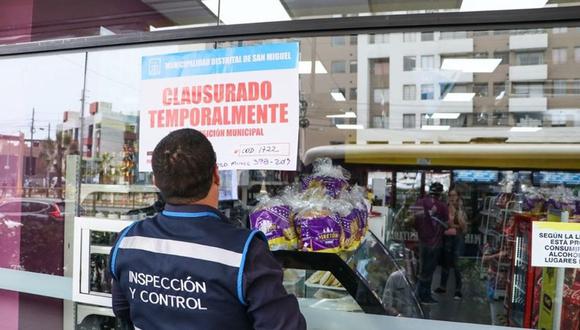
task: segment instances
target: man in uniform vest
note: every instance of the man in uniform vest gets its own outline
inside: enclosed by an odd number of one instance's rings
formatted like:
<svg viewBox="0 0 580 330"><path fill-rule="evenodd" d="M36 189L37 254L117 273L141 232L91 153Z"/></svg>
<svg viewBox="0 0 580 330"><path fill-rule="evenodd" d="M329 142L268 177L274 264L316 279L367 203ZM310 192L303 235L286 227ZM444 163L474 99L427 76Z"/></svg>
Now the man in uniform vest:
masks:
<svg viewBox="0 0 580 330"><path fill-rule="evenodd" d="M117 317L130 320L136 329L156 329L306 329L306 323L300 311L295 296L288 294L282 284L283 272L271 253L262 233L239 228L229 224L226 217L217 210L220 180L213 147L204 135L194 129L181 129L171 133L159 142L152 155L152 165L155 183L166 202L165 208L160 214L142 221L136 222L121 232L111 252L110 269L113 279L113 311Z"/></svg>

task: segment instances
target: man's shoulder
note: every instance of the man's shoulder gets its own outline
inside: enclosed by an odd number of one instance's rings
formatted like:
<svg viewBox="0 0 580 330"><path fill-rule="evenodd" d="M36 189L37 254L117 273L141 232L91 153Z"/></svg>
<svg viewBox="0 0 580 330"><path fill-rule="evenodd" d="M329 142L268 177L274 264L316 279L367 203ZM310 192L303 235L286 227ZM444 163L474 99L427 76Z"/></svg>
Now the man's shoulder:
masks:
<svg viewBox="0 0 580 330"><path fill-rule="evenodd" d="M154 216L148 217L144 219L135 221L126 227L127 230L128 228L128 232L137 230L141 230L150 226L153 226L157 216L156 215Z"/></svg>

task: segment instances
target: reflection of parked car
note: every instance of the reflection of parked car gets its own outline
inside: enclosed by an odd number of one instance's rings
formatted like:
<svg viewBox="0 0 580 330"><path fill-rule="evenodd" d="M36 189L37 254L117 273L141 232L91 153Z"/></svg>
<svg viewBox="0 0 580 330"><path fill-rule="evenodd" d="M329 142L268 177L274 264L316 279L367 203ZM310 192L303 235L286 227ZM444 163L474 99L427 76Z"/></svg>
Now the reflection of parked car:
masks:
<svg viewBox="0 0 580 330"><path fill-rule="evenodd" d="M16 267L23 270L48 274L63 275L64 219L64 201L59 199L37 198L12 198L0 202L0 235L4 241L2 245L6 245L2 250L10 247L19 251L19 258L13 255L6 255L5 251L0 251L0 258L9 260L0 260L0 264L11 267Z"/></svg>

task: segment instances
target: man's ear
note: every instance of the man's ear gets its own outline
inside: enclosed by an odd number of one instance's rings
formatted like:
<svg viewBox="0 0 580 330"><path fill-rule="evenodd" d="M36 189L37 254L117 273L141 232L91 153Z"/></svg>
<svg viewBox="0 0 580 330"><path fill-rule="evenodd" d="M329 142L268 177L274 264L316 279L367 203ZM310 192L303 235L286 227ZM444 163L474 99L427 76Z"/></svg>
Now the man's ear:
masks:
<svg viewBox="0 0 580 330"><path fill-rule="evenodd" d="M214 183L219 186L221 183L220 175L219 174L219 170L217 164L216 164L214 168L213 179Z"/></svg>

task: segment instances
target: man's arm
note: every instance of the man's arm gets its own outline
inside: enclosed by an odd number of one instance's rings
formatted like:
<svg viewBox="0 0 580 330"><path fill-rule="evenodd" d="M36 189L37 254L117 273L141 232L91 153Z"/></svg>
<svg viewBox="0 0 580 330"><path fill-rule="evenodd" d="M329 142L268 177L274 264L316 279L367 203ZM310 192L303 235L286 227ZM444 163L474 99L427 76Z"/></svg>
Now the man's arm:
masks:
<svg viewBox="0 0 580 330"><path fill-rule="evenodd" d="M283 279L283 271L269 250L266 242L256 238L251 242L244 270L244 287L245 299L248 305L247 310L253 322L254 329L259 330L263 329L276 330L299 330L306 329L306 323L304 318L299 309L296 297L287 293L282 283Z"/></svg>
<svg viewBox="0 0 580 330"><path fill-rule="evenodd" d="M112 264L112 257L115 252L117 245L117 240L116 240L111 251L109 255L108 266L108 271L110 272L111 280L112 307L115 316L121 319L125 320L129 320L130 316L129 303L116 278L115 277L115 271Z"/></svg>
<svg viewBox="0 0 580 330"><path fill-rule="evenodd" d="M112 305L113 311L115 315L120 321L121 329L126 330L130 330L135 329L130 318L130 307L128 302L120 287L118 285L115 280L113 280L112 287Z"/></svg>
<svg viewBox="0 0 580 330"><path fill-rule="evenodd" d="M114 313L116 317L127 320L130 318L130 309L129 303L121 289L115 279L112 282L112 308Z"/></svg>

